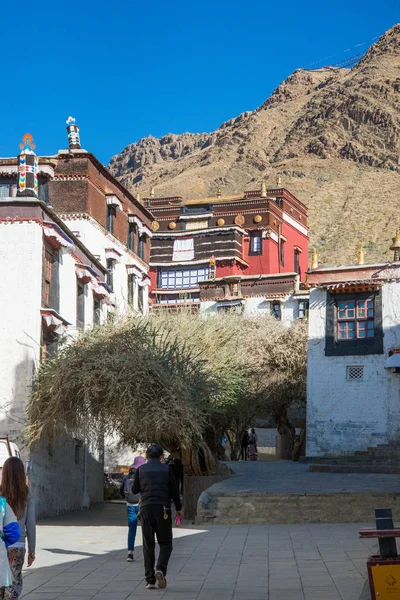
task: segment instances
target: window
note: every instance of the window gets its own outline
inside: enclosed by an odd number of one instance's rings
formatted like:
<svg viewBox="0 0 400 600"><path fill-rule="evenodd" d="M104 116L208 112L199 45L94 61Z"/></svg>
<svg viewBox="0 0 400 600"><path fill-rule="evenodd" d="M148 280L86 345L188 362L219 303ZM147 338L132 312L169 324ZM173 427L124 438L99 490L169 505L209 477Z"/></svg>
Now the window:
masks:
<svg viewBox="0 0 400 600"><path fill-rule="evenodd" d="M145 248L147 236L144 233L139 236L138 254L139 258L144 259Z"/></svg>
<svg viewBox="0 0 400 600"><path fill-rule="evenodd" d="M199 282L199 281L208 280L209 268L208 266L199 268L181 270L165 270L159 271L159 275L158 288L163 289L173 289L197 287Z"/></svg>
<svg viewBox="0 0 400 600"><path fill-rule="evenodd" d="M107 260L107 280L106 282L108 286L112 289L114 288L114 279L115 259L109 258Z"/></svg>
<svg viewBox="0 0 400 600"><path fill-rule="evenodd" d="M346 376L348 380L363 380L364 378L364 366L357 365L359 366L350 366L346 367Z"/></svg>
<svg viewBox="0 0 400 600"><path fill-rule="evenodd" d="M127 245L130 250L135 251L136 241L135 239L136 235L137 227L135 223L129 223L128 226L128 241Z"/></svg>
<svg viewBox="0 0 400 600"><path fill-rule="evenodd" d="M309 310L309 301L307 300L299 300L298 303L298 317L299 319L303 319L308 318Z"/></svg>
<svg viewBox="0 0 400 600"><path fill-rule="evenodd" d="M83 329L85 324L85 290L84 285L77 281L77 312L76 325L79 329Z"/></svg>
<svg viewBox="0 0 400 600"><path fill-rule="evenodd" d="M54 257L54 250L49 246L45 245L44 254L43 279L43 292L42 303L44 307L49 308L51 307L50 298L51 300L51 289L53 269Z"/></svg>
<svg viewBox="0 0 400 600"><path fill-rule="evenodd" d="M12 197L16 196L16 192L17 188L16 183L12 183L11 181L8 181L4 182L0 182L0 197Z"/></svg>
<svg viewBox="0 0 400 600"><path fill-rule="evenodd" d="M134 296L136 285L136 276L133 274L128 274L128 305L132 308L134 308Z"/></svg>
<svg viewBox="0 0 400 600"><path fill-rule="evenodd" d="M116 207L112 205L107 205L107 211L106 228L109 233L114 234L114 224L116 216Z"/></svg>
<svg viewBox="0 0 400 600"><path fill-rule="evenodd" d="M258 234L252 234L250 237L250 247L249 254L252 255L261 255L262 253L262 235L257 233Z"/></svg>
<svg viewBox="0 0 400 600"><path fill-rule="evenodd" d="M326 319L326 338L325 355L330 356L338 355L344 356L373 354L383 354L382 305L381 292L364 292L355 294L327 294Z"/></svg>
<svg viewBox="0 0 400 600"><path fill-rule="evenodd" d="M217 311L220 312L233 312L242 313L244 309L244 306L242 302L238 301L236 302L218 303L217 307Z"/></svg>
<svg viewBox="0 0 400 600"><path fill-rule="evenodd" d="M299 257L300 259L300 254L297 249L294 252L294 272L300 275L300 264Z"/></svg>
<svg viewBox="0 0 400 600"><path fill-rule="evenodd" d="M337 307L337 338L339 341L359 338L369 338L374 337L374 302L373 298L358 300L339 300Z"/></svg>
<svg viewBox="0 0 400 600"><path fill-rule="evenodd" d="M47 331L42 328L41 345L41 362L46 363L51 356L57 351L58 347L58 338L54 333Z"/></svg>
<svg viewBox="0 0 400 600"><path fill-rule="evenodd" d="M42 176L38 176L38 198L43 201L43 202L48 203L48 180Z"/></svg>
<svg viewBox="0 0 400 600"><path fill-rule="evenodd" d="M100 324L101 318L101 301L94 296L93 299L93 323L96 324Z"/></svg>
<svg viewBox="0 0 400 600"><path fill-rule="evenodd" d="M281 320L281 306L280 302L273 302L271 305L271 313L276 319Z"/></svg>
<svg viewBox="0 0 400 600"><path fill-rule="evenodd" d="M284 266L285 262L285 239L284 241L281 237L280 242L280 248L279 246L280 254L280 262L281 266Z"/></svg>
<svg viewBox="0 0 400 600"><path fill-rule="evenodd" d="M139 286L138 295L138 308L140 312L143 312L144 308L144 300L145 286Z"/></svg>

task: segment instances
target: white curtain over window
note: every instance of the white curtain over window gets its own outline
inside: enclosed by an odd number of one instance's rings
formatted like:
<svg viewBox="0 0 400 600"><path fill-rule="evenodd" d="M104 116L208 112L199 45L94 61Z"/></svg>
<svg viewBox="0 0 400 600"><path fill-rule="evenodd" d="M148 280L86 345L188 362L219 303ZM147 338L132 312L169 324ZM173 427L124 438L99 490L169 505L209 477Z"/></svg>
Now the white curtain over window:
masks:
<svg viewBox="0 0 400 600"><path fill-rule="evenodd" d="M185 239L178 239L174 241L173 254L172 260L175 262L194 260L194 242L193 238L187 238Z"/></svg>

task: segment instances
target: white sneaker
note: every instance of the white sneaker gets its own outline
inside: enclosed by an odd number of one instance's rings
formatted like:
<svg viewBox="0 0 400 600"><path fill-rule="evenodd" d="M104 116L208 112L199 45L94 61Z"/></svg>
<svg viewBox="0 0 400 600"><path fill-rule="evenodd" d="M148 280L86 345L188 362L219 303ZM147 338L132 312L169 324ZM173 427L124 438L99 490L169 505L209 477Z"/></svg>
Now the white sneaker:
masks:
<svg viewBox="0 0 400 600"><path fill-rule="evenodd" d="M134 553L132 552L128 552L128 555L126 560L128 561L126 562L134 562Z"/></svg>
<svg viewBox="0 0 400 600"><path fill-rule="evenodd" d="M158 587L161 589L165 589L167 586L167 582L165 576L161 570L157 570L155 573L155 577L156 577L158 583Z"/></svg>

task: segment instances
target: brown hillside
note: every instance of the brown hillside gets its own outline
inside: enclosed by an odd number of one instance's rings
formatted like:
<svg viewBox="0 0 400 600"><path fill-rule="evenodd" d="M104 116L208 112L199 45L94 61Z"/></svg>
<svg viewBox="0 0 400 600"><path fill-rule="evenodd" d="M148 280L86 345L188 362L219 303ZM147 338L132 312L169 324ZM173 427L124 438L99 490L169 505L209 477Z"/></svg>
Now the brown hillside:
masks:
<svg viewBox="0 0 400 600"><path fill-rule="evenodd" d="M253 112L247 112L225 123L213 133L170 135L159 138L149 137L129 146L111 160L109 168L132 192L147 195L153 186L157 195L182 195L186 197L212 196L218 181L222 182L224 194L237 193L256 186L263 177L273 187L279 174L283 184L309 206L311 245L319 249L322 262L337 263L354 262L359 240L365 245L367 261L389 258L389 243L400 220L400 25L395 25L371 47L361 61L351 70L327 68L313 71L297 70L282 83L262 106Z"/></svg>

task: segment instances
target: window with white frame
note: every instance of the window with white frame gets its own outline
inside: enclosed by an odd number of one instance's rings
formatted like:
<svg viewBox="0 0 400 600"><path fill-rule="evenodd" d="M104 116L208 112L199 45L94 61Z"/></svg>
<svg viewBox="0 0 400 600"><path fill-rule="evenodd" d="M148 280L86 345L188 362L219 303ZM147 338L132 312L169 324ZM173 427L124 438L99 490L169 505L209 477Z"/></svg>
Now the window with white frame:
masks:
<svg viewBox="0 0 400 600"><path fill-rule="evenodd" d="M167 270L163 270L159 272L159 276L158 289L171 289L190 288L197 287L199 281L208 280L209 270L208 266L204 267L187 269Z"/></svg>
<svg viewBox="0 0 400 600"><path fill-rule="evenodd" d="M252 234L250 237L250 249L249 254L252 255L258 255L262 254L262 237L261 233L255 233L257 234Z"/></svg>

